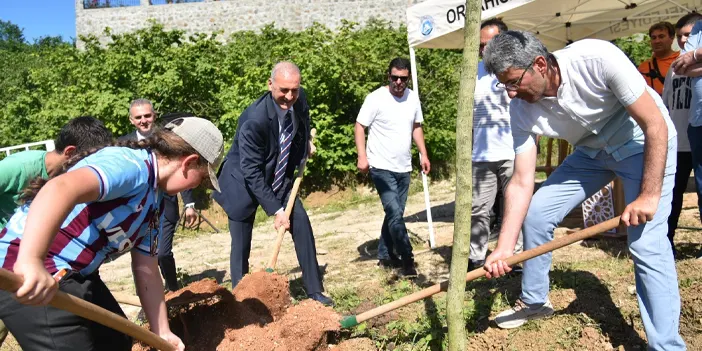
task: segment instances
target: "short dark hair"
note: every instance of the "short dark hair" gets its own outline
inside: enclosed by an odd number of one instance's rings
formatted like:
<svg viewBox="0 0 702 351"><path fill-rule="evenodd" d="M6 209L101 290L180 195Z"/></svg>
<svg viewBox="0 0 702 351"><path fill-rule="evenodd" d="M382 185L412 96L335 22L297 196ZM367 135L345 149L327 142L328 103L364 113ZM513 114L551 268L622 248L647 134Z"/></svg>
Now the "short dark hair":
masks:
<svg viewBox="0 0 702 351"><path fill-rule="evenodd" d="M508 27L502 20L495 18L491 19L489 19L483 22L482 23L480 29L482 29L486 27L493 26L497 27L500 33L504 32L508 30Z"/></svg>
<svg viewBox="0 0 702 351"><path fill-rule="evenodd" d="M649 37L651 36L653 31L660 30L667 31L670 37L675 37L675 30L674 26L670 23L665 21L661 22L660 22L653 25L649 28Z"/></svg>
<svg viewBox="0 0 702 351"><path fill-rule="evenodd" d="M69 120L61 129L55 141L55 150L61 154L67 146L76 146L76 153L80 153L101 146L111 143L114 139L111 131L107 129L103 122L91 116L82 116Z"/></svg>
<svg viewBox="0 0 702 351"><path fill-rule="evenodd" d="M411 66L410 61L404 58L399 57L394 59L390 62L388 69L388 74L390 74L393 68L400 70L407 70L411 72Z"/></svg>
<svg viewBox="0 0 702 351"><path fill-rule="evenodd" d="M696 12L692 12L685 15L678 20L675 25L675 29L677 30L689 25L694 25L698 20L702 19L702 15Z"/></svg>

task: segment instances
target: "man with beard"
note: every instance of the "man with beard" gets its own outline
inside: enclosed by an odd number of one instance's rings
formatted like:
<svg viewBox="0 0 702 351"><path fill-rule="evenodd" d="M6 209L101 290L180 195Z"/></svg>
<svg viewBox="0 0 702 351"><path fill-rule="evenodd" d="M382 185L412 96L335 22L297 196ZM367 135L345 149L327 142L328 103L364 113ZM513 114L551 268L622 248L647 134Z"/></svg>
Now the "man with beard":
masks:
<svg viewBox="0 0 702 351"><path fill-rule="evenodd" d="M355 139L358 155L357 168L362 173L369 173L379 195L385 212L378 248L378 265L384 268L402 268L399 272L401 276L410 277L417 276L412 249L403 217L410 182L411 162L411 144L413 139L420 154L422 171L426 173L430 172L430 163L425 146L422 126L423 118L418 95L407 87L410 74L410 62L403 58L395 58L390 63L388 69L388 85L380 87L366 97L355 123ZM365 128L369 129L368 142L366 146Z"/></svg>
<svg viewBox="0 0 702 351"><path fill-rule="evenodd" d="M648 86L624 53L610 42L592 39L580 40L551 54L533 33L522 31L506 31L494 37L485 48L483 57L487 71L495 75L512 100L510 104L511 124L515 153L514 172L505 194L505 214L496 249L487 257L485 266L487 278L502 276L511 270L504 260L512 255L519 232L523 230L524 250L532 249L553 240L555 228L569 212L615 178L621 179L626 205L621 215L622 222L627 225L628 245L634 264L637 299L650 350L686 350L685 342L679 334L680 298L675 264L671 247L667 237L667 219L670 212L676 165L677 140L675 128L659 95ZM547 253L524 262L521 294L514 307L497 315L494 320L500 328L517 328L529 320L551 316L554 310L548 296L551 253ZM573 151L534 194L534 181L536 158L535 135L564 139L576 147Z"/></svg>
<svg viewBox="0 0 702 351"><path fill-rule="evenodd" d="M484 266L488 248L488 242L491 231L490 214L492 208L501 218L503 204L497 202L498 195L503 194L505 188L512 176L514 155L510 124L509 103L510 99L507 91L496 86L498 82L495 76L487 73L483 60L478 63L478 75L476 83L474 98L473 146L472 161L473 193L469 262L468 271ZM482 59L484 48L491 39L498 34L508 30L506 24L498 19L491 19L481 23L479 55ZM514 252L521 253L521 235Z"/></svg>

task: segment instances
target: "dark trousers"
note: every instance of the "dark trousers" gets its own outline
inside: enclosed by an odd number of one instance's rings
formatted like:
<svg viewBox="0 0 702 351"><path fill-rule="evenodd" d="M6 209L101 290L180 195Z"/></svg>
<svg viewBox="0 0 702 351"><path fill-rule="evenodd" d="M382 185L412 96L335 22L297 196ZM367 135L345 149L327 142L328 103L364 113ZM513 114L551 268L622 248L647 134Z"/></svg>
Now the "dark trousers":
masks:
<svg viewBox="0 0 702 351"><path fill-rule="evenodd" d="M295 202L290 220L291 224L291 232L299 265L302 271L302 277L307 294L322 293L323 288L317 260L315 242L310 221L301 201L298 197ZM230 271L233 289L249 270L249 262L253 225L255 218L255 212L243 221L235 221L229 218L229 226L231 238ZM271 246L275 243L271 242Z"/></svg>
<svg viewBox="0 0 702 351"><path fill-rule="evenodd" d="M683 202L683 198L693 166L691 152L677 152L677 163L674 188L673 193L672 206L671 213L668 219L668 238L673 249L673 253L676 254L674 243L674 235L678 225L679 217L681 213Z"/></svg>
<svg viewBox="0 0 702 351"><path fill-rule="evenodd" d="M378 247L378 259L383 260L388 259L397 260L399 255L401 260L405 261L409 261L413 260L412 246L411 245L404 220L404 212L409 189L410 177L410 172L400 173L374 168L370 168L370 174L371 178L378 192L384 209L385 215L381 231L381 236Z"/></svg>
<svg viewBox="0 0 702 351"><path fill-rule="evenodd" d="M688 125L687 132L691 148L692 164L698 198L698 207L702 212L702 127L695 127Z"/></svg>
<svg viewBox="0 0 702 351"><path fill-rule="evenodd" d="M177 196L170 196L166 195L164 198L164 212L160 219L162 224L158 247L158 261L161 273L165 281L165 287L170 291L175 291L179 289L179 285L177 280L176 265L173 253L172 254L173 240L180 216Z"/></svg>
<svg viewBox="0 0 702 351"><path fill-rule="evenodd" d="M12 294L5 291L0 291L0 316L21 347L25 351L44 351L48 350L65 351L101 351L105 350L116 351L127 351L132 349L132 338L115 330L59 309L49 306L29 306L21 304L14 299ZM74 271L64 276L59 283L59 290L97 305L126 318L119 305L103 282L97 273L84 277Z"/></svg>

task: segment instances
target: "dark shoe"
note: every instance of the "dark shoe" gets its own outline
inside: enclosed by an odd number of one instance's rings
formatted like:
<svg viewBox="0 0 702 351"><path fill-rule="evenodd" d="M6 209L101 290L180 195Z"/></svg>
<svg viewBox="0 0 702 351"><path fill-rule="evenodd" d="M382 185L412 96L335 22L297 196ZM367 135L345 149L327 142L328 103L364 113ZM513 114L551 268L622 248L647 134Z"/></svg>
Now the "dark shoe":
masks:
<svg viewBox="0 0 702 351"><path fill-rule="evenodd" d="M177 277L177 272L175 260L173 255L169 255L167 256L158 257L158 261L161 272L165 282L165 289L168 291L176 291L180 289Z"/></svg>
<svg viewBox="0 0 702 351"><path fill-rule="evenodd" d="M484 266L485 262L484 260L469 260L468 267L468 271L472 271L476 269L481 268Z"/></svg>
<svg viewBox="0 0 702 351"><path fill-rule="evenodd" d="M334 307L334 304L332 300L321 293L313 293L308 295L309 298L318 302L319 302L325 306L332 307Z"/></svg>
<svg viewBox="0 0 702 351"><path fill-rule="evenodd" d="M523 270L522 266L520 264L516 264L510 267L513 269L511 270L510 274L514 274L517 275L522 274Z"/></svg>
<svg viewBox="0 0 702 351"><path fill-rule="evenodd" d="M416 270L414 261L412 260L408 260L410 261L406 261L402 262L402 268L399 270L398 275L400 277L410 278L419 276L418 275L417 270Z"/></svg>
<svg viewBox="0 0 702 351"><path fill-rule="evenodd" d="M382 268L387 269L401 268L401 261L397 260L389 259L379 259L378 263L377 265Z"/></svg>

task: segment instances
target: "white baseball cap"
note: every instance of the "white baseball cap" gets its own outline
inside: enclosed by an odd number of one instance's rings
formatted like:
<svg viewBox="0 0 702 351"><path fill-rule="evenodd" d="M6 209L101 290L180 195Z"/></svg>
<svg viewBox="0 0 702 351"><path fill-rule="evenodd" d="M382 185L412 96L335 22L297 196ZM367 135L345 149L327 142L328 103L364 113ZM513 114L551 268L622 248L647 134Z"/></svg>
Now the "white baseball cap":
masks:
<svg viewBox="0 0 702 351"><path fill-rule="evenodd" d="M208 163L208 170L211 183L214 190L221 192L216 174L216 170L218 169L223 157L223 138L222 134L216 126L208 120L197 117L185 117L175 119L166 124L164 128L170 130L183 139L199 153Z"/></svg>

